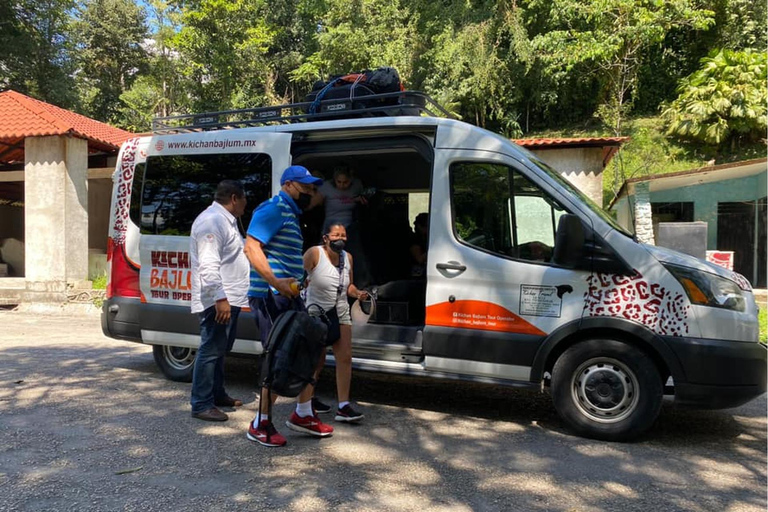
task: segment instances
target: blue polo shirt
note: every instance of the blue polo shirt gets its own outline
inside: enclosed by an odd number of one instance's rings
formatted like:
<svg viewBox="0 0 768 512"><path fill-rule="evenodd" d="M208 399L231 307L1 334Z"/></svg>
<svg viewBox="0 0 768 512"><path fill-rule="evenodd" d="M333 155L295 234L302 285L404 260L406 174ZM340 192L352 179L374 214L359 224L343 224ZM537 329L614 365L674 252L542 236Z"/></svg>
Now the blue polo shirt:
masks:
<svg viewBox="0 0 768 512"><path fill-rule="evenodd" d="M246 234L264 244L263 250L268 260L270 267L277 278L287 278L292 277L298 280L303 276L303 259L302 255L303 239L298 219L301 212L293 199L284 191L259 205L253 214ZM264 298L269 290L269 284L251 267L248 297Z"/></svg>

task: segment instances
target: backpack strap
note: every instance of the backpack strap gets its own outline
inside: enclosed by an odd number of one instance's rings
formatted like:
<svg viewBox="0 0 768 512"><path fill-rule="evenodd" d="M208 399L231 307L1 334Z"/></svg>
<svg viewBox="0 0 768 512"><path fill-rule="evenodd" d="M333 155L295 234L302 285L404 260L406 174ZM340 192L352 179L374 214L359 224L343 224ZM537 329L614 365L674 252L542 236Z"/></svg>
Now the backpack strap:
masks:
<svg viewBox="0 0 768 512"><path fill-rule="evenodd" d="M339 284L337 288L337 303L344 291L343 288L343 283L344 271L346 256L346 252L342 250L339 256L339 263L337 268L339 273Z"/></svg>

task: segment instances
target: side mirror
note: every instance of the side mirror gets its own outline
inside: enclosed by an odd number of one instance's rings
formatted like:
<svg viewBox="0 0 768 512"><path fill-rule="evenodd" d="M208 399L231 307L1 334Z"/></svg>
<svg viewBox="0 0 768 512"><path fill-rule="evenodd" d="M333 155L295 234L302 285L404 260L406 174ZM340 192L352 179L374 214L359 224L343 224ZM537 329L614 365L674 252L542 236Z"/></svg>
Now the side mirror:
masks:
<svg viewBox="0 0 768 512"><path fill-rule="evenodd" d="M585 237L584 230L582 223L578 216L571 214L565 214L560 217L556 234L552 261L561 266L568 268L574 268L583 261Z"/></svg>

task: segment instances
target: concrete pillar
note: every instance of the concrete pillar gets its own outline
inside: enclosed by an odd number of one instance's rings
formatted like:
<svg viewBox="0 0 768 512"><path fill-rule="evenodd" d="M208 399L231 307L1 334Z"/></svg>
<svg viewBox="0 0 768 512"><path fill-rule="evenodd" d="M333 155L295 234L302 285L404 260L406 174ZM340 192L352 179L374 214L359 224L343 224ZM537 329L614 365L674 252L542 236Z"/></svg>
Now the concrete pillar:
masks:
<svg viewBox="0 0 768 512"><path fill-rule="evenodd" d="M67 299L67 283L77 283L87 280L88 270L88 236L87 141L62 135L42 137L29 137L25 139L25 252L26 290L23 301L29 303L64 303Z"/></svg>
<svg viewBox="0 0 768 512"><path fill-rule="evenodd" d="M646 182L635 183L634 205L635 219L635 231L637 239L641 242L646 243L651 245L655 245L652 218L652 211L650 197L650 184Z"/></svg>

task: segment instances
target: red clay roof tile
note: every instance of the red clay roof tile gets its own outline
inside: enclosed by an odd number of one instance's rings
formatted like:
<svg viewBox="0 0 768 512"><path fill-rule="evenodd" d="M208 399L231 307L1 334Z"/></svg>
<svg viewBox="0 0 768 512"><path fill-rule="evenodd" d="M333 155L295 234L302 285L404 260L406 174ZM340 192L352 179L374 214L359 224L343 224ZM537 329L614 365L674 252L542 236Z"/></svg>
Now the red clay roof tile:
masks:
<svg viewBox="0 0 768 512"><path fill-rule="evenodd" d="M116 150L125 140L135 136L129 132L32 98L11 90L0 92L0 153L9 146L22 146L13 151L7 151L0 158L2 162L20 161L23 157L23 140L26 137L60 135L70 135L88 140L90 151Z"/></svg>
<svg viewBox="0 0 768 512"><path fill-rule="evenodd" d="M629 140L629 137L585 137L583 138L546 138L524 139L512 139L516 144L528 148L539 148L549 146L555 147L576 146L619 146Z"/></svg>

